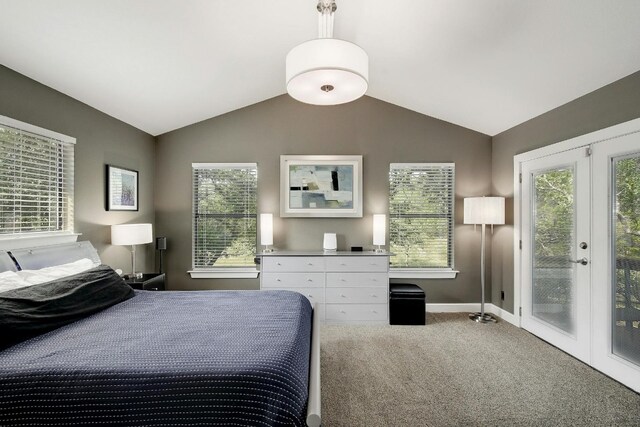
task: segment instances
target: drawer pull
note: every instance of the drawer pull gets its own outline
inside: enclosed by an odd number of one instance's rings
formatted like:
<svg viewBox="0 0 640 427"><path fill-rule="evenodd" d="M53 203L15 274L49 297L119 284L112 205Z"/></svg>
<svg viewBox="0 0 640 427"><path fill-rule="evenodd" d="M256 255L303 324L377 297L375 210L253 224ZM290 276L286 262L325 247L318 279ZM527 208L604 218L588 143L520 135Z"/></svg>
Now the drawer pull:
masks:
<svg viewBox="0 0 640 427"><path fill-rule="evenodd" d="M375 294L371 294L371 297L375 297L374 298L378 296Z"/></svg>
<svg viewBox="0 0 640 427"><path fill-rule="evenodd" d="M348 264L344 263L340 263L341 266L345 266Z"/></svg>
<svg viewBox="0 0 640 427"><path fill-rule="evenodd" d="M282 265L280 262L275 263L279 266Z"/></svg>
<svg viewBox="0 0 640 427"><path fill-rule="evenodd" d="M340 278L341 282L346 282L346 279L342 278L341 279Z"/></svg>
<svg viewBox="0 0 640 427"><path fill-rule="evenodd" d="M377 279L373 278L372 277L372 282L377 282Z"/></svg>
<svg viewBox="0 0 640 427"><path fill-rule="evenodd" d="M276 278L276 281L280 282L282 280L280 278Z"/></svg>
<svg viewBox="0 0 640 427"><path fill-rule="evenodd" d="M376 310L372 310L372 314L373 313L377 314L377 311Z"/></svg>
<svg viewBox="0 0 640 427"><path fill-rule="evenodd" d="M312 282L313 280L309 278L308 277L306 281L308 282Z"/></svg>
<svg viewBox="0 0 640 427"><path fill-rule="evenodd" d="M343 298L345 298L347 297L343 294L341 294L339 295Z"/></svg>
<svg viewBox="0 0 640 427"><path fill-rule="evenodd" d="M313 295L311 294L306 295L310 298L313 298Z"/></svg>
<svg viewBox="0 0 640 427"><path fill-rule="evenodd" d="M306 264L309 266L312 266L314 264L310 262Z"/></svg>
<svg viewBox="0 0 640 427"><path fill-rule="evenodd" d="M346 314L346 311L342 310L340 310L340 313L345 314Z"/></svg>

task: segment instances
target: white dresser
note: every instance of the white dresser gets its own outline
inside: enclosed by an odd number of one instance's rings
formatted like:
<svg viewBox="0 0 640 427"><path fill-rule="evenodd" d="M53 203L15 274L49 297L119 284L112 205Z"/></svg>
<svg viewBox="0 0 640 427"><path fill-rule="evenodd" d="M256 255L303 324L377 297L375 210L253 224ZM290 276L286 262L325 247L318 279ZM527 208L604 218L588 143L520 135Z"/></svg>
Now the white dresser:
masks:
<svg viewBox="0 0 640 427"><path fill-rule="evenodd" d="M261 270L260 279L261 289L283 289L296 291L306 296L311 302L316 303L321 318L327 322L378 323L388 323L389 254L369 252L296 252L282 251L284 252L261 253Z"/></svg>

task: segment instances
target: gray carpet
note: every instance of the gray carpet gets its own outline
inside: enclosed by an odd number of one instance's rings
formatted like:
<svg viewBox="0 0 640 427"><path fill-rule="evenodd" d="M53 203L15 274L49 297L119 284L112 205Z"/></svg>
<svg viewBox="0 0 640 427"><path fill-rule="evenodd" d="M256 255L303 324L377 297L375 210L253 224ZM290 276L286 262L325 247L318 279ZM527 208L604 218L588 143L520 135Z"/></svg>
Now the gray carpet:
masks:
<svg viewBox="0 0 640 427"><path fill-rule="evenodd" d="M358 326L324 325L321 330L322 416L324 426L515 426L640 426L640 395L531 335L503 321L492 325L478 324L469 320L465 313L429 314L427 326Z"/></svg>

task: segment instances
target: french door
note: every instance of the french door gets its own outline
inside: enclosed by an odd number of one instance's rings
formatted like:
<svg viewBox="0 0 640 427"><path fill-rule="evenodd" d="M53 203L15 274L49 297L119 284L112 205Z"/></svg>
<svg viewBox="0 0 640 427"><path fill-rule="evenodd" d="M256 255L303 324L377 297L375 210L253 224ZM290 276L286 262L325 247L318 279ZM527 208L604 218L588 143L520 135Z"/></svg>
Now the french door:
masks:
<svg viewBox="0 0 640 427"><path fill-rule="evenodd" d="M584 147L529 161L522 165L522 227L529 232L522 233L522 256L527 262L523 272L522 315L522 327L583 361L588 361L590 344L589 320L590 316L590 242L589 229L590 223L589 158Z"/></svg>
<svg viewBox="0 0 640 427"><path fill-rule="evenodd" d="M640 393L640 132L626 135L593 146L593 173L594 215L599 221L593 228L593 237L598 243L593 250L594 259L598 260L593 276L593 336L592 365L598 369Z"/></svg>
<svg viewBox="0 0 640 427"><path fill-rule="evenodd" d="M557 152L548 146L540 156L532 154L518 163L522 178L520 186L520 232L521 326L536 335L640 393L640 119L582 137L560 143Z"/></svg>

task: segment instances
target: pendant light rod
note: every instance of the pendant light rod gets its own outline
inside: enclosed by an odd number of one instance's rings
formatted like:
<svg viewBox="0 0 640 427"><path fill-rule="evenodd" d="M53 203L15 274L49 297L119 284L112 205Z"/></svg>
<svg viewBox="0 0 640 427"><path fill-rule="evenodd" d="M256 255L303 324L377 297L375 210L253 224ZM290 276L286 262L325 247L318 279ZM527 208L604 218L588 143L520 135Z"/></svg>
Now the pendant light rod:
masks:
<svg viewBox="0 0 640 427"><path fill-rule="evenodd" d="M319 0L317 7L319 13L318 30L319 38L333 38L334 13L337 9L337 4L336 6L335 0Z"/></svg>

